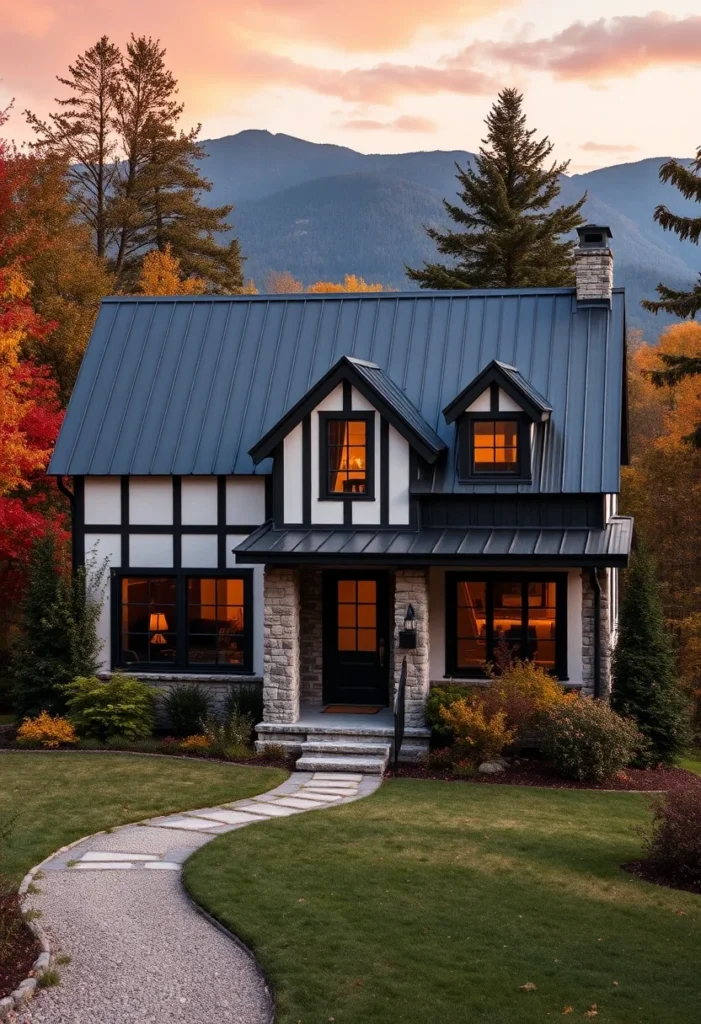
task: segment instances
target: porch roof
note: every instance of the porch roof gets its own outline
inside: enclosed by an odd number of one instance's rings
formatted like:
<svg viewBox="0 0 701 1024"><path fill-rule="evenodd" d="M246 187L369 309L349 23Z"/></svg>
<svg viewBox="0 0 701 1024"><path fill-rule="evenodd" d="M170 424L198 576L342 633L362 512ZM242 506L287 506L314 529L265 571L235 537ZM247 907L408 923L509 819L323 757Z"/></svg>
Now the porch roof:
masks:
<svg viewBox="0 0 701 1024"><path fill-rule="evenodd" d="M398 564L415 563L504 566L529 565L588 565L622 567L627 565L631 547L633 521L631 517L617 516L612 518L604 529L452 528L397 529L300 527L277 530L268 522L233 549L238 563L302 563L333 564L351 561L366 564Z"/></svg>

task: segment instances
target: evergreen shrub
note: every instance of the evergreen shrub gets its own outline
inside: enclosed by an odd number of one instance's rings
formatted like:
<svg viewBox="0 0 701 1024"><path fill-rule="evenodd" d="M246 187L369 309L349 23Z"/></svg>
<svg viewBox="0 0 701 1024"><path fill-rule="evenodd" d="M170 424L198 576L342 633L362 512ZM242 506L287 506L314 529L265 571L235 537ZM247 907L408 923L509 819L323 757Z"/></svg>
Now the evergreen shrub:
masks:
<svg viewBox="0 0 701 1024"><path fill-rule="evenodd" d="M94 677L77 677L64 687L69 717L81 736L93 737L104 743L110 738L119 737L134 741L151 735L154 719L154 693L149 685L126 675L116 674L107 682Z"/></svg>
<svg viewBox="0 0 701 1024"><path fill-rule="evenodd" d="M676 884L685 886L692 885L701 889L701 790L697 789L672 791L659 801L654 812L651 832L646 843L646 860L654 866Z"/></svg>
<svg viewBox="0 0 701 1024"><path fill-rule="evenodd" d="M170 722L172 733L177 737L181 738L190 737L201 732L205 721L211 716L213 703L212 696L207 689L196 683L183 683L172 687L162 699L162 703Z"/></svg>

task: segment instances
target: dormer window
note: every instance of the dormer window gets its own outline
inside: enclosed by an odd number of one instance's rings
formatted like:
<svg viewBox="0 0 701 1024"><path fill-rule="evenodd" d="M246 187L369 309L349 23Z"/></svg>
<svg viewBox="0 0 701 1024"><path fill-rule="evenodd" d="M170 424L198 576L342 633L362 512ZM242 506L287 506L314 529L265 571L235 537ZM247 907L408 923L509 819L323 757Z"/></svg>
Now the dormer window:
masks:
<svg viewBox="0 0 701 1024"><path fill-rule="evenodd" d="M320 495L328 499L352 498L369 499L374 498L374 413L355 413L350 416L344 413L320 413Z"/></svg>
<svg viewBox="0 0 701 1024"><path fill-rule="evenodd" d="M519 462L519 425L517 420L511 419L472 420L472 470L475 475L483 473L518 474L520 469Z"/></svg>

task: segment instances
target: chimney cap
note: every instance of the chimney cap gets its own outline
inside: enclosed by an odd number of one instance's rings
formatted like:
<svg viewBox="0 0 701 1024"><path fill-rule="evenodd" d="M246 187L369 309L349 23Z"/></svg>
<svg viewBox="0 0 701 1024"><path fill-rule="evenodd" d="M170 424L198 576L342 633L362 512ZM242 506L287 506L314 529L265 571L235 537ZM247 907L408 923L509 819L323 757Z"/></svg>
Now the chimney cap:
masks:
<svg viewBox="0 0 701 1024"><path fill-rule="evenodd" d="M613 237L612 233L609 227L592 224L587 224L577 228L577 232L579 237L579 248L604 248L608 246L608 240Z"/></svg>

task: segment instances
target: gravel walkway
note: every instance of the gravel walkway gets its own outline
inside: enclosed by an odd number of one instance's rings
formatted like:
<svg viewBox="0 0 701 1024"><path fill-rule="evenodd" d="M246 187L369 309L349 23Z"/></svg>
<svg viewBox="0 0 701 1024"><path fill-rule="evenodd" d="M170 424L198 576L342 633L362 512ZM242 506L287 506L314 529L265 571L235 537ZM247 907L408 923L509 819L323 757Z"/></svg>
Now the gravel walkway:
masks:
<svg viewBox="0 0 701 1024"><path fill-rule="evenodd" d="M273 1018L273 1002L261 973L250 953L213 926L193 907L180 882L180 866L192 852L219 834L256 823L356 800L375 791L382 781L378 776L296 773L276 789L252 799L156 819L95 836L57 854L43 866L44 877L36 883L42 892L29 898L29 906L42 912L41 922L51 941L54 967L60 954L71 956L70 964L59 966L61 986L44 990L17 1017L17 1024L268 1024Z"/></svg>

